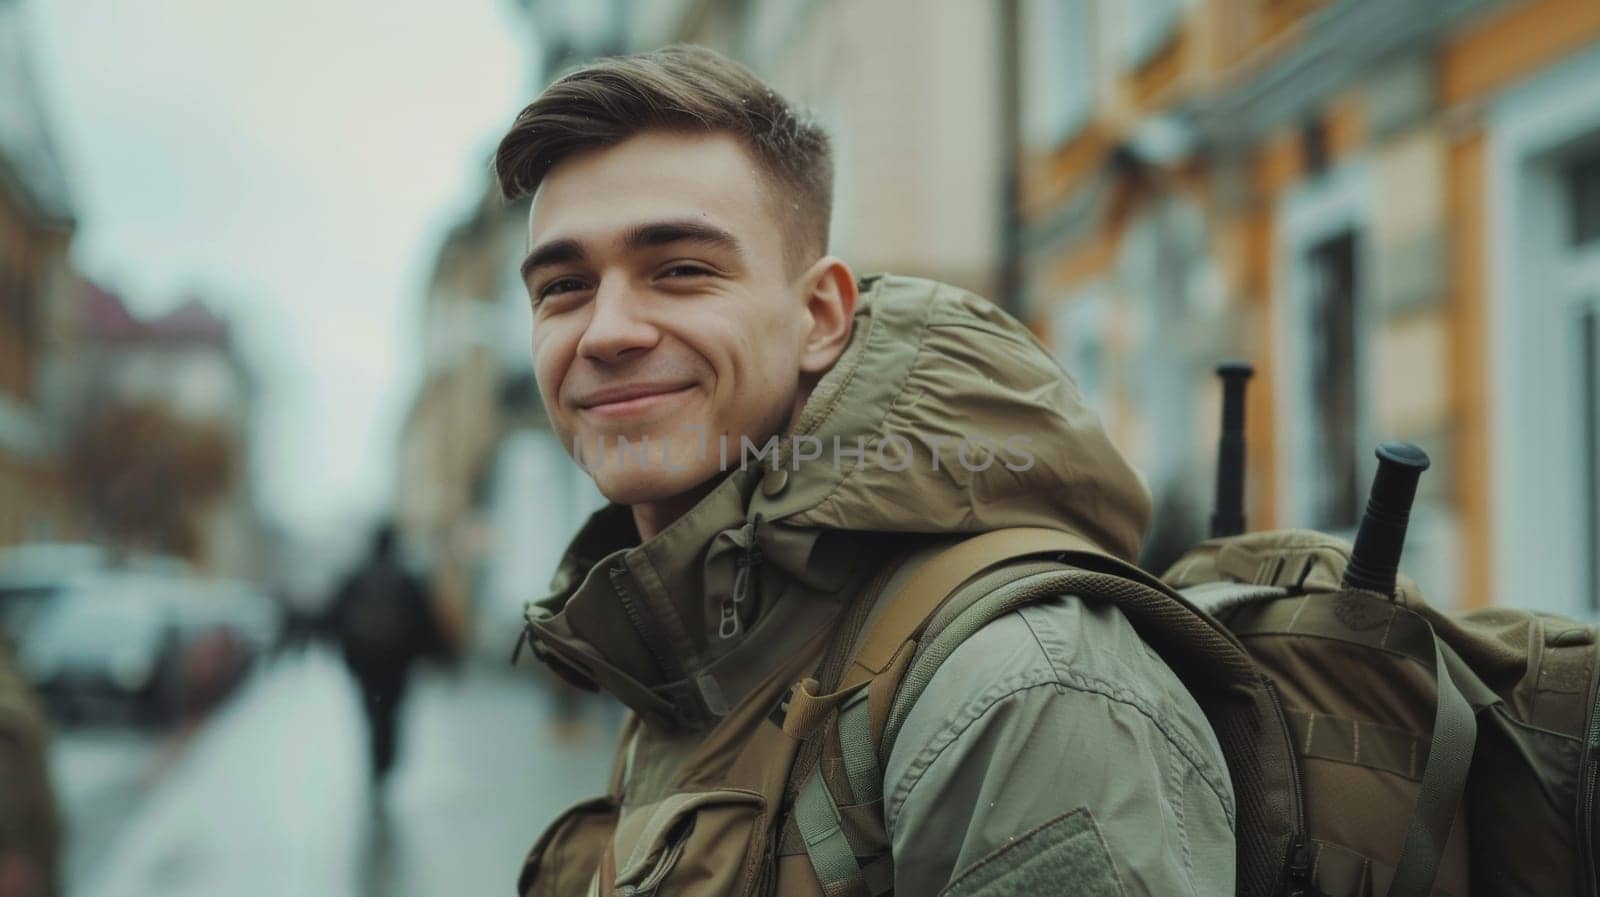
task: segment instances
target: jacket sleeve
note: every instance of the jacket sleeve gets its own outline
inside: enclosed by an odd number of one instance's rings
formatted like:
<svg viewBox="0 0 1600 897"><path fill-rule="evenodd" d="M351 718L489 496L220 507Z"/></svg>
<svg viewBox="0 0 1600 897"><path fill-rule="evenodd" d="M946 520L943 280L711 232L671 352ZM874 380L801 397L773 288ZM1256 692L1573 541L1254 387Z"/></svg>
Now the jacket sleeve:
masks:
<svg viewBox="0 0 1600 897"><path fill-rule="evenodd" d="M1059 894L1069 897L1224 896L1234 893L1233 798L1220 748L1197 705L1171 671L1142 641L1119 611L1065 596L1005 615L978 631L945 661L908 715L884 770L885 816L892 845L897 893L966 895Z"/></svg>

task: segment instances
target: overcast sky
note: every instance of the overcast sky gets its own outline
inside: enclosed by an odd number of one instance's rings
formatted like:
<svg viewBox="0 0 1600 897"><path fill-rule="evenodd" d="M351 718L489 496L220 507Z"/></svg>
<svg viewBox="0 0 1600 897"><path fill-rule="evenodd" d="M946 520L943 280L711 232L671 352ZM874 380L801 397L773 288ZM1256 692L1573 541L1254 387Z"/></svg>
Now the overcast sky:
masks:
<svg viewBox="0 0 1600 897"><path fill-rule="evenodd" d="M416 313L441 234L480 195L493 142L529 96L528 44L505 1L370 0L26 0L38 71L81 219L73 254L80 270L126 296L136 312L159 313L198 287L228 316L262 382L258 478L267 513L304 533L373 513L390 497L396 429L418 381Z"/></svg>

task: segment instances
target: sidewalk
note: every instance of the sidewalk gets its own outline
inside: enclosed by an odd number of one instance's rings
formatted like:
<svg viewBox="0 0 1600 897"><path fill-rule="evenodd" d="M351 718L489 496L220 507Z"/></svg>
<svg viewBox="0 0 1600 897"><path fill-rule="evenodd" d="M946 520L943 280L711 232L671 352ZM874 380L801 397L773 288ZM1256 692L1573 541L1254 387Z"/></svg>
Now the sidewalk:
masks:
<svg viewBox="0 0 1600 897"><path fill-rule="evenodd" d="M458 677L422 670L407 701L401 754L381 816L367 788L362 722L353 687L337 657L320 647L275 658L201 732L149 797L133 811L101 866L84 876L75 893L97 897L155 897L279 895L283 897L428 897L511 894L522 857L544 825L569 804L604 787L611 733L596 726L588 743L570 748L556 744L549 724L550 700L528 672L466 667Z"/></svg>

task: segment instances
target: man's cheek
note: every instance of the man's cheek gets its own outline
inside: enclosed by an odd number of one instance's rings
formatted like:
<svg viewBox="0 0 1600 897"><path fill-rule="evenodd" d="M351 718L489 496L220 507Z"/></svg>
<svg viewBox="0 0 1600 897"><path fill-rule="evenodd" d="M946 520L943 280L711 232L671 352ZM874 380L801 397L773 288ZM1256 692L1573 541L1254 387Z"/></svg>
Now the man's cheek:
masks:
<svg viewBox="0 0 1600 897"><path fill-rule="evenodd" d="M558 351L559 344L547 337L542 337L536 329L532 349L533 374L541 397L549 408L554 406L567 365Z"/></svg>

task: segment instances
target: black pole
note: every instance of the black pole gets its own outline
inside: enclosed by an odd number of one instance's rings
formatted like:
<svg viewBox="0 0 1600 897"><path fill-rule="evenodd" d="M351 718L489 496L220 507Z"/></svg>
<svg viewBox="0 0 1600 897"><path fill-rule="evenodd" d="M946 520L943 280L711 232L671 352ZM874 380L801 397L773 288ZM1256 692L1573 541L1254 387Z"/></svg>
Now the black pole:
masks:
<svg viewBox="0 0 1600 897"><path fill-rule="evenodd" d="M1023 38L1020 0L1003 0L998 5L1000 28L1000 59L998 107L1000 111L1001 196L997 300L1003 309L1020 316L1024 298L1022 191L1022 114L1021 107L1022 79L1019 47Z"/></svg>
<svg viewBox="0 0 1600 897"><path fill-rule="evenodd" d="M1253 367L1245 361L1230 361L1217 366L1216 373L1223 383L1223 408L1219 444L1215 502L1210 534L1212 538L1237 535L1245 532L1244 497L1245 435L1244 431L1246 386L1253 373Z"/></svg>
<svg viewBox="0 0 1600 897"><path fill-rule="evenodd" d="M1431 465L1427 454L1413 443L1389 442L1380 445L1376 450L1379 466L1372 485L1367 506L1358 530L1352 555L1343 578L1344 588L1366 590L1393 596L1410 515L1420 476Z"/></svg>

